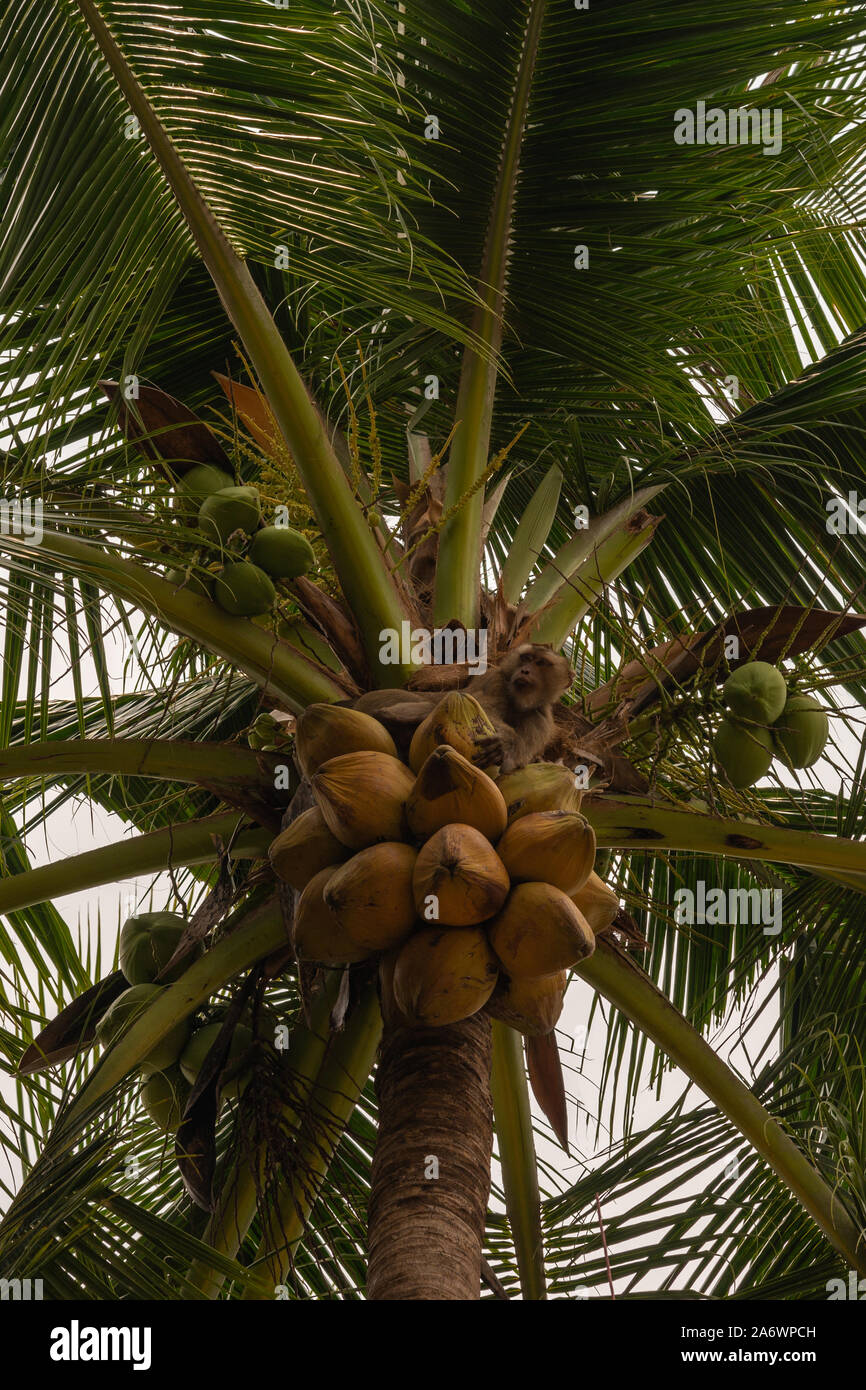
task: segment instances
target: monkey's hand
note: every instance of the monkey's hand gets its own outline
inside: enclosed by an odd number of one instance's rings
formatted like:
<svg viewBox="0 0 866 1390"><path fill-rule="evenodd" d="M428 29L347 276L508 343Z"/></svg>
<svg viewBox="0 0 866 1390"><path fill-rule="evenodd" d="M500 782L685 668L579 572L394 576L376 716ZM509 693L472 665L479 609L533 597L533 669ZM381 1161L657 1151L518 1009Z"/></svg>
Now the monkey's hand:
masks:
<svg viewBox="0 0 866 1390"><path fill-rule="evenodd" d="M504 741L499 733L475 740L475 752L472 760L475 765L481 768L485 768L502 763L505 753Z"/></svg>

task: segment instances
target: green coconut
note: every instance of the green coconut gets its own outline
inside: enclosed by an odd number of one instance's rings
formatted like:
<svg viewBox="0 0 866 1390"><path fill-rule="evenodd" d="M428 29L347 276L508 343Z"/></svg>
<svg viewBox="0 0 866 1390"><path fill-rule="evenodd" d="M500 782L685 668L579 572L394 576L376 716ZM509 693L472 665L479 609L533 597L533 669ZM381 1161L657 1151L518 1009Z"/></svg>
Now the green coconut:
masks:
<svg viewBox="0 0 866 1390"><path fill-rule="evenodd" d="M276 720L266 712L261 712L247 732L247 741L250 747L255 750L275 750L282 735L281 730Z"/></svg>
<svg viewBox="0 0 866 1390"><path fill-rule="evenodd" d="M249 554L250 559L274 578L293 579L308 572L315 564L315 555L312 546L304 535L289 527L267 526L258 531L253 539Z"/></svg>
<svg viewBox="0 0 866 1390"><path fill-rule="evenodd" d="M198 515L199 526L211 543L225 544L234 532L239 531L251 536L261 521L261 505L257 488L229 486L209 495L201 504Z"/></svg>
<svg viewBox="0 0 866 1390"><path fill-rule="evenodd" d="M189 1084L182 1074L179 1067L175 1065L164 1071L158 1071L149 1076L142 1087L139 1098L144 1109L158 1129L165 1133L174 1133L179 1128L191 1089Z"/></svg>
<svg viewBox="0 0 866 1390"><path fill-rule="evenodd" d="M716 733L713 746L716 762L735 788L745 788L751 786L767 774L773 759L774 749L772 734L768 729L755 725L744 725L726 718L721 721Z"/></svg>
<svg viewBox="0 0 866 1390"><path fill-rule="evenodd" d="M250 617L268 612L272 609L276 601L276 592L271 579L262 569L248 561L237 561L226 565L217 577L214 587L214 598L223 609L234 616Z"/></svg>
<svg viewBox="0 0 866 1390"><path fill-rule="evenodd" d="M120 931L119 954L120 968L131 985L151 983L171 958L180 940L186 924L185 919L177 914L165 912L138 914L127 919ZM160 982L171 983L178 979L199 952L200 948L184 957Z"/></svg>
<svg viewBox="0 0 866 1390"><path fill-rule="evenodd" d="M212 465L200 464L187 471L178 481L176 495L179 504L183 510L197 510L205 499L216 492L234 486L234 478L224 470Z"/></svg>
<svg viewBox="0 0 866 1390"><path fill-rule="evenodd" d="M156 999L162 993L162 987L154 984L140 984L132 986L118 997L99 1021L96 1031L97 1040L105 1049L113 1045ZM184 1048L189 1037L189 1023L183 1019L168 1032L140 1064L143 1071L163 1071L176 1062Z"/></svg>
<svg viewBox="0 0 866 1390"><path fill-rule="evenodd" d="M196 596L211 597L211 590L212 582L205 579L201 574L194 572L189 573L179 569L171 569L165 574L166 581L179 588L183 588L187 592Z"/></svg>
<svg viewBox="0 0 866 1390"><path fill-rule="evenodd" d="M723 699L736 718L767 726L773 724L782 713L787 697L787 689L783 675L777 668L765 662L756 661L746 663L732 672L725 682L723 688Z"/></svg>
<svg viewBox="0 0 866 1390"><path fill-rule="evenodd" d="M206 1025L192 1034L180 1057L180 1066L183 1076L193 1086L203 1064L223 1026L221 1020ZM223 1079L220 1085L221 1097L232 1099L238 1096L242 1087L238 1064L253 1042L253 1031L243 1023L239 1023L233 1034L227 1059L223 1071Z"/></svg>
<svg viewBox="0 0 866 1390"><path fill-rule="evenodd" d="M829 736L829 723L826 710L814 697L804 694L796 694L789 697L782 713L771 730L776 750L785 762L794 768L806 768L815 763L823 751Z"/></svg>

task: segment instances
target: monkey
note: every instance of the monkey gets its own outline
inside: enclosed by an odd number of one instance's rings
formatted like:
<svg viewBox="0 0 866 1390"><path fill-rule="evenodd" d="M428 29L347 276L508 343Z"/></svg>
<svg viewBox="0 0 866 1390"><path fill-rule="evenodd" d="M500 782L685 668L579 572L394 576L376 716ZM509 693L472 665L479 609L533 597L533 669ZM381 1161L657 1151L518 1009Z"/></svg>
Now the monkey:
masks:
<svg viewBox="0 0 866 1390"><path fill-rule="evenodd" d="M479 766L499 765L502 772L509 772L539 758L554 735L553 707L571 683L572 673L567 661L548 646L526 643L508 653L499 665L471 679L466 689L484 709L494 726L496 733L480 741L476 761ZM415 728L436 708L443 698L442 691L379 690L367 692L354 702L354 707L380 720L388 729L401 752L405 753Z"/></svg>
<svg viewBox="0 0 866 1390"><path fill-rule="evenodd" d="M542 644L525 643L507 654L499 665L470 681L467 690L481 704L494 726L496 734L481 742L479 763L483 766L498 763L503 773L512 771L540 758L555 734L553 707L572 682L572 672L565 658Z"/></svg>

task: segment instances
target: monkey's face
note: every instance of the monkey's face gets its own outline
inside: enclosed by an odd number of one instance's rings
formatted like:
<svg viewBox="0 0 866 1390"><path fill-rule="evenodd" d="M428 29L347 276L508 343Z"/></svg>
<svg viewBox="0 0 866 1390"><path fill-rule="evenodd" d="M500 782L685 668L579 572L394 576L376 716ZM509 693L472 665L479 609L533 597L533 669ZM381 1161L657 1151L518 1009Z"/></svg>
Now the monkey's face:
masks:
<svg viewBox="0 0 866 1390"><path fill-rule="evenodd" d="M549 647L535 644L525 644L508 656L502 668L508 678L510 698L517 709L527 711L539 708L543 705L554 702L571 682L571 671L565 659Z"/></svg>

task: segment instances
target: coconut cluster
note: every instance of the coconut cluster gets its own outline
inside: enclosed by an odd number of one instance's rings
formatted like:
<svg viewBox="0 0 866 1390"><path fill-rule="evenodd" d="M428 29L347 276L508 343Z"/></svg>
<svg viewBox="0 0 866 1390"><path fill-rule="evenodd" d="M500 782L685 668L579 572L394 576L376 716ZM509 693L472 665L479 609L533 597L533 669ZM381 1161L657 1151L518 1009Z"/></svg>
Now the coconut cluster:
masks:
<svg viewBox="0 0 866 1390"><path fill-rule="evenodd" d="M231 475L212 465L201 464L190 469L179 480L176 497L180 513L190 520L194 517L205 543L219 553L223 565L213 576L187 575L178 570L171 570L166 578L197 593L213 598L225 611L235 616L253 617L271 612L277 599L274 581L294 579L308 572L315 560L313 549L303 534L287 526L263 525L259 491L253 486L236 486Z"/></svg>
<svg viewBox="0 0 866 1390"><path fill-rule="evenodd" d="M383 1013L387 1019L415 1025L444 1025L465 1019L483 1008L523 1033L549 1033L559 1018L569 969L593 952L596 932L607 929L618 909L618 900L593 871L596 845L593 829L580 812L581 796L572 773L559 764L537 763L498 778L474 764L473 755L494 730L479 703L459 691L446 697L415 733L405 762L384 725L366 713L334 705L313 704L298 718L295 752L316 802L273 841L269 856L275 872L299 893L293 928L297 959L333 969L378 957Z"/></svg>
<svg viewBox="0 0 866 1390"><path fill-rule="evenodd" d="M809 694L789 692L783 673L777 667L765 662L753 661L739 666L727 679L723 688L723 698L729 711L716 730L713 747L716 762L734 787L749 788L767 774L775 757L788 768L808 768L820 757L829 736L828 716L821 703Z"/></svg>
<svg viewBox="0 0 866 1390"><path fill-rule="evenodd" d="M101 1016L96 1029L97 1042L109 1049L158 998L166 985L176 982L202 951L198 944L170 969L166 970L181 940L187 921L180 915L167 912L140 913L127 919L121 929L119 941L119 966L129 985ZM188 1018L176 1024L141 1062L139 1069L142 1079L139 1101L155 1125L165 1133L174 1133L180 1125L193 1084L223 1025L218 1011L209 1015L194 1029ZM251 1029L241 1021L234 1032L221 1080L221 1098L236 1097L244 1080L244 1062L253 1039Z"/></svg>

